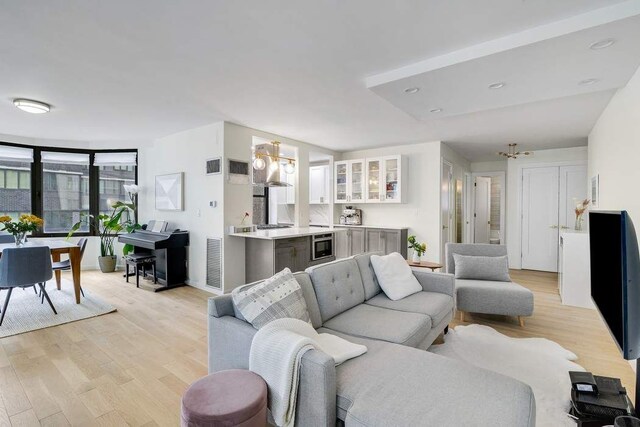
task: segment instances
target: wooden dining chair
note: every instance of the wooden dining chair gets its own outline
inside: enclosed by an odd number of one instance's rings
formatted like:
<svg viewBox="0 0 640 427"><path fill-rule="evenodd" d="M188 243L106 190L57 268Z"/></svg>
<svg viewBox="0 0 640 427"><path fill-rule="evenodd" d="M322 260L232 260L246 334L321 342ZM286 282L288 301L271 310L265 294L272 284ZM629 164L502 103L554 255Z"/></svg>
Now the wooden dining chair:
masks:
<svg viewBox="0 0 640 427"><path fill-rule="evenodd" d="M53 271L71 271L71 264L70 259L66 259L66 260L58 262L53 262L52 265ZM77 243L80 248L80 262L82 260L88 240L87 238L80 238ZM44 299L44 295L40 291L41 303L43 303ZM79 288L83 297L85 296L82 287ZM46 282L43 286L46 288Z"/></svg>
<svg viewBox="0 0 640 427"><path fill-rule="evenodd" d="M0 259L0 289L6 289L7 293L0 317L0 327L5 317L10 298L14 288L23 288L32 287L37 284L55 314L58 314L45 289L44 284L53 277L52 265L50 252L50 248L46 246L33 246L35 247L5 248Z"/></svg>

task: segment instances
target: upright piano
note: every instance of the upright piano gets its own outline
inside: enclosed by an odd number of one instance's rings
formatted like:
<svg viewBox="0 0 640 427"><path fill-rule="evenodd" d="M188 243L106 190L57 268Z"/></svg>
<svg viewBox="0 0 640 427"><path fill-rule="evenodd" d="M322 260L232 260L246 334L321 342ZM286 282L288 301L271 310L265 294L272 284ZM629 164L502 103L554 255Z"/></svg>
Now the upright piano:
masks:
<svg viewBox="0 0 640 427"><path fill-rule="evenodd" d="M152 231L148 230L136 230L131 233L118 235L118 242L133 245L135 254L151 254L155 255L156 261L156 272L160 286L153 286L155 291L160 291L184 285L187 278L187 246L189 246L189 235L188 231L177 230L171 231Z"/></svg>

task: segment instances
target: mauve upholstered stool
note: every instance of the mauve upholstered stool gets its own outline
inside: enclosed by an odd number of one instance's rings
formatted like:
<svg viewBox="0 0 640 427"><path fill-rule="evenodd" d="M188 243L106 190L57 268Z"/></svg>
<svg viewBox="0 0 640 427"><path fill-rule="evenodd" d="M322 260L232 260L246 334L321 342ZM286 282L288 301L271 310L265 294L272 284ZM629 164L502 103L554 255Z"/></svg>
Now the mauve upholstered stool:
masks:
<svg viewBox="0 0 640 427"><path fill-rule="evenodd" d="M233 426L250 427L267 427L267 385L261 377L251 371L234 369L214 373L202 378L191 385L187 390L182 399L181 414L181 426L186 427L229 427Z"/></svg>

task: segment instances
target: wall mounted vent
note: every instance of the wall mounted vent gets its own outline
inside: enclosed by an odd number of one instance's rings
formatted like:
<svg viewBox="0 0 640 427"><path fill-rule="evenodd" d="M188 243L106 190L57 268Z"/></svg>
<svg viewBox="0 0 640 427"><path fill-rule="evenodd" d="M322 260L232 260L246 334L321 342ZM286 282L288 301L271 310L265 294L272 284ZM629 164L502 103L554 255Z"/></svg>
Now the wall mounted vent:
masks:
<svg viewBox="0 0 640 427"><path fill-rule="evenodd" d="M207 238L206 261L206 286L222 291L222 258L221 254L222 238Z"/></svg>
<svg viewBox="0 0 640 427"><path fill-rule="evenodd" d="M221 158L219 157L217 158L207 159L206 162L206 174L208 175L219 174L221 173Z"/></svg>
<svg viewBox="0 0 640 427"><path fill-rule="evenodd" d="M228 159L228 182L232 184L250 184L250 166L249 162L230 159Z"/></svg>

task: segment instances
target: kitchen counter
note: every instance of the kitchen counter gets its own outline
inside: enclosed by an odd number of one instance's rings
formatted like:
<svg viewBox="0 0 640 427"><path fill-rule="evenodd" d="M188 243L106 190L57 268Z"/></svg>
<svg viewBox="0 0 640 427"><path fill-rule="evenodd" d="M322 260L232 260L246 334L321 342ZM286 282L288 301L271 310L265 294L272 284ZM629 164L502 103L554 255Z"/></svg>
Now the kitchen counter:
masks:
<svg viewBox="0 0 640 427"><path fill-rule="evenodd" d="M403 230L408 229L408 227L400 226L381 226L365 224L360 225L338 224L334 224L333 227L344 228L344 227L355 228L361 228L380 229L399 230Z"/></svg>
<svg viewBox="0 0 640 427"><path fill-rule="evenodd" d="M340 232L347 231L343 228L325 227L294 227L290 228L286 228L262 230L258 230L253 232L241 233L232 233L230 236L254 239L270 240L285 239L297 237L311 236L313 235L331 233L336 231Z"/></svg>

